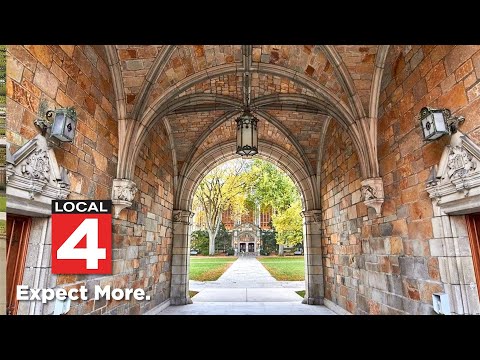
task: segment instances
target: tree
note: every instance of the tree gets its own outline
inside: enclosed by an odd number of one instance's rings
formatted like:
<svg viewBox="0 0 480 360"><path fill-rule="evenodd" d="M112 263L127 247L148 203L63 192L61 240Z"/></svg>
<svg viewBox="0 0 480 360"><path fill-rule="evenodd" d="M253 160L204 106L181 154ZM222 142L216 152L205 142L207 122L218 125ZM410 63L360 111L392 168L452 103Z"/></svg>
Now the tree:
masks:
<svg viewBox="0 0 480 360"><path fill-rule="evenodd" d="M214 255L215 251L215 239L218 232L222 217L222 212L230 208L235 217L241 216L245 209L245 196L246 184L245 169L249 164L240 160L234 160L217 167L207 174L196 190L193 207L204 213L201 214L205 221L205 226L208 232L209 238L209 255Z"/></svg>
<svg viewBox="0 0 480 360"><path fill-rule="evenodd" d="M300 213L302 209L301 204L299 200L297 200L288 208L284 211L280 213L272 219L273 226L274 226L277 233L276 239L278 244L284 245L288 247L298 245L302 243L303 239L302 219Z"/></svg>
<svg viewBox="0 0 480 360"><path fill-rule="evenodd" d="M191 249L195 249L199 251L200 254L208 254L209 242L208 232L203 230L197 230L193 232L192 231Z"/></svg>
<svg viewBox="0 0 480 360"><path fill-rule="evenodd" d="M274 228L270 230L261 230L262 247L264 252L264 253L269 254L275 251L277 246L276 239L276 233Z"/></svg>
<svg viewBox="0 0 480 360"><path fill-rule="evenodd" d="M225 226L222 221L219 227L215 240L216 250L225 252L228 250L227 249L231 248L232 235L226 230Z"/></svg>
<svg viewBox="0 0 480 360"><path fill-rule="evenodd" d="M272 221L276 231L276 241L279 246L279 255L283 255L283 245L294 245L301 243L303 236L302 221L300 213L302 209L299 193L293 182L286 174L271 163L256 159L253 163L249 175L249 183L252 190L247 197L247 203L252 204L259 203L262 210L272 208Z"/></svg>
<svg viewBox="0 0 480 360"><path fill-rule="evenodd" d="M252 203L259 202L263 211L269 207L275 211L283 211L300 198L298 191L293 182L286 174L271 163L255 158L248 174L248 183L251 190L247 198L247 202Z"/></svg>

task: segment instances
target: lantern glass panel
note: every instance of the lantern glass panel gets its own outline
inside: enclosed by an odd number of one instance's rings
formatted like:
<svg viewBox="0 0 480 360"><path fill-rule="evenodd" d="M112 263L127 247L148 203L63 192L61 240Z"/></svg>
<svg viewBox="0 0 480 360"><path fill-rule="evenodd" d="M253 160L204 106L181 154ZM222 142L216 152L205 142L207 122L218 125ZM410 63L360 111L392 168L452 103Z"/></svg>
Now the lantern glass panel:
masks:
<svg viewBox="0 0 480 360"><path fill-rule="evenodd" d="M75 120L67 116L66 115L65 127L64 125L63 133L65 140L72 141L74 137L75 132L76 122Z"/></svg>
<svg viewBox="0 0 480 360"><path fill-rule="evenodd" d="M441 112L434 112L433 115L434 119L435 127L438 132L446 133L447 131L447 130L443 113Z"/></svg>
<svg viewBox="0 0 480 360"><path fill-rule="evenodd" d="M53 137L54 136L62 135L63 131L63 128L65 120L65 113L61 112L56 112L55 115L51 133Z"/></svg>

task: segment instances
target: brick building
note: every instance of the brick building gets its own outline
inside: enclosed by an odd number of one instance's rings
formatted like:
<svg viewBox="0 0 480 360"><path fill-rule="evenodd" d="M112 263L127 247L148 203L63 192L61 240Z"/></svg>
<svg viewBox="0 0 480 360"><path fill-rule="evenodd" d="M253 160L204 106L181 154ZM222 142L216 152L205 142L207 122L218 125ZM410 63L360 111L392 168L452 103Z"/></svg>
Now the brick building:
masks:
<svg viewBox="0 0 480 360"><path fill-rule="evenodd" d="M261 230L272 230L271 217L272 213L271 209L261 210L259 206L255 209L247 209L247 211L239 217L234 215L230 209L226 210L222 213L222 222L227 230L232 236L231 248L234 248L237 254L244 252L248 252L258 254L261 247ZM200 211L196 210L192 222L192 230L206 230L205 220L203 219Z"/></svg>
<svg viewBox="0 0 480 360"><path fill-rule="evenodd" d="M72 303L71 314L140 314L158 305L188 304L188 250L192 195L202 176L219 164L235 157L235 121L248 93L258 121L259 157L273 162L290 174L302 194L306 270L306 302L356 314L433 314L432 293L446 293L454 314L479 314L480 249L477 229L480 207L480 147L480 46L428 45L348 45L332 46L290 45L104 46L16 46L7 47L7 134L8 220L30 231L12 234L26 255L18 273L11 275L6 289L20 282L35 287L57 286L70 287L105 285L145 288L152 301L83 301ZM108 276L52 275L50 269L50 232L49 201L55 197L74 199L113 198L116 217L113 223L113 274ZM74 143L64 143L49 150L34 121L43 102L52 107L75 106L78 122ZM456 134L425 142L418 114L424 106L449 109L453 115L466 117ZM23 160L14 154L30 154L29 150L40 152L58 164L58 179L47 173L41 183L22 171ZM52 313L52 304L8 303L14 313ZM15 186L14 179L30 180L36 191Z"/></svg>

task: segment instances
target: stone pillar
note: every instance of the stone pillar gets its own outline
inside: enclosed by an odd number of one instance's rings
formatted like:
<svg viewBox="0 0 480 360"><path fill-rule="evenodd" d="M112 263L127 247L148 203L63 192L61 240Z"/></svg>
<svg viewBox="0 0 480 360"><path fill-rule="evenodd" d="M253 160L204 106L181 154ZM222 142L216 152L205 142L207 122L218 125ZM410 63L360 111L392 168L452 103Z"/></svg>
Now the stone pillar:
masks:
<svg viewBox="0 0 480 360"><path fill-rule="evenodd" d="M185 210L173 210L173 243L172 266L171 291L171 305L182 305L191 304L192 302L189 296L189 280L188 278L189 268L190 230L190 221L194 214L192 212Z"/></svg>
<svg viewBox="0 0 480 360"><path fill-rule="evenodd" d="M311 305L322 305L324 296L323 268L322 263L321 223L321 210L312 210L301 212L304 219L303 233L304 231L304 245L305 267L305 273L306 291L303 303Z"/></svg>

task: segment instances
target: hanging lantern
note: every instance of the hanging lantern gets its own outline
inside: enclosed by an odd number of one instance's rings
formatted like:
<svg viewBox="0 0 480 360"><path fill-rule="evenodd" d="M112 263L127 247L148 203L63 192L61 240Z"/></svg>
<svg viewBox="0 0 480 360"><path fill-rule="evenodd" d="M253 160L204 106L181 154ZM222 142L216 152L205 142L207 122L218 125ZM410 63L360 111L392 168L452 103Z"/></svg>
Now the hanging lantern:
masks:
<svg viewBox="0 0 480 360"><path fill-rule="evenodd" d="M254 117L247 108L240 117L236 119L237 127L237 137L236 135L237 148L236 153L244 157L250 157L256 155L258 152L258 134L257 125L258 119Z"/></svg>

